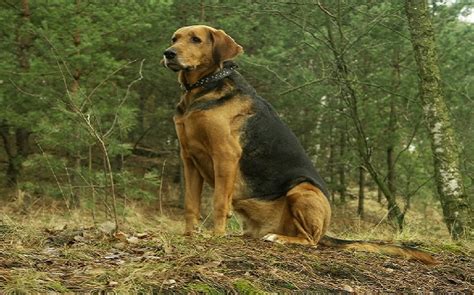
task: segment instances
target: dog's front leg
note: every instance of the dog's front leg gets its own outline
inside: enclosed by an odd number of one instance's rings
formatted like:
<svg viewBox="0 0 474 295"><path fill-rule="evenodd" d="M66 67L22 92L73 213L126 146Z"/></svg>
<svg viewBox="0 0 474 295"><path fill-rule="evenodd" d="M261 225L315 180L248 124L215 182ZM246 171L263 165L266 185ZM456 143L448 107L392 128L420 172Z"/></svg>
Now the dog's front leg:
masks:
<svg viewBox="0 0 474 295"><path fill-rule="evenodd" d="M235 182L241 151L240 147L237 143L233 145L226 145L226 147L213 155L214 165L214 175L215 181L213 202L214 200L214 233L217 235L225 235L226 222L230 212L231 205Z"/></svg>
<svg viewBox="0 0 474 295"><path fill-rule="evenodd" d="M203 178L194 164L191 158L182 155L183 165L184 165L185 183L185 223L186 221L185 230L185 235L191 235L195 229L199 221L200 215L201 196L203 185Z"/></svg>

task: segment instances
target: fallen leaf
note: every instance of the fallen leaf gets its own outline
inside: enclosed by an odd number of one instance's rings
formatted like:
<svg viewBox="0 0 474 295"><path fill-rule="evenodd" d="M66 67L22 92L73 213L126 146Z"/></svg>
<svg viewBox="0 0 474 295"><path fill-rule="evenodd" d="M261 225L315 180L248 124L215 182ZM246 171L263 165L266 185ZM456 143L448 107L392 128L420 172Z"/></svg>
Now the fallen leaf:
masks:
<svg viewBox="0 0 474 295"><path fill-rule="evenodd" d="M120 258L120 255L113 253L109 253L105 256L103 257L106 259L116 259Z"/></svg>
<svg viewBox="0 0 474 295"><path fill-rule="evenodd" d="M89 269L91 268L86 268L84 271L84 273L88 275L92 275L96 276L101 275L107 272L103 269L97 268Z"/></svg>
<svg viewBox="0 0 474 295"><path fill-rule="evenodd" d="M123 242L117 242L119 243L115 243L113 246L113 248L115 248L121 250L125 248L126 248L126 244Z"/></svg>
<svg viewBox="0 0 474 295"><path fill-rule="evenodd" d="M127 240L128 236L128 235L121 231L119 231L115 233L114 236L116 239L124 241Z"/></svg>
<svg viewBox="0 0 474 295"><path fill-rule="evenodd" d="M119 285L119 283L114 281L109 281L107 284L108 287L114 287Z"/></svg>
<svg viewBox="0 0 474 295"><path fill-rule="evenodd" d="M128 243L133 244L137 244L139 243L139 239L137 237L131 236L133 237L130 237L126 239Z"/></svg>
<svg viewBox="0 0 474 295"><path fill-rule="evenodd" d="M52 255L57 255L58 253L58 249L56 248L51 247L48 247L44 248L42 252L43 254Z"/></svg>
<svg viewBox="0 0 474 295"><path fill-rule="evenodd" d="M51 234L55 234L64 230L65 228L66 230L67 224L65 223L58 223L51 227L46 228L45 230L46 232Z"/></svg>
<svg viewBox="0 0 474 295"><path fill-rule="evenodd" d="M86 240L83 236L79 235L75 235L77 236L74 236L74 240L77 242L85 242Z"/></svg>
<svg viewBox="0 0 474 295"><path fill-rule="evenodd" d="M132 249L133 253L136 254L142 255L150 251L147 251L147 248L136 248Z"/></svg>

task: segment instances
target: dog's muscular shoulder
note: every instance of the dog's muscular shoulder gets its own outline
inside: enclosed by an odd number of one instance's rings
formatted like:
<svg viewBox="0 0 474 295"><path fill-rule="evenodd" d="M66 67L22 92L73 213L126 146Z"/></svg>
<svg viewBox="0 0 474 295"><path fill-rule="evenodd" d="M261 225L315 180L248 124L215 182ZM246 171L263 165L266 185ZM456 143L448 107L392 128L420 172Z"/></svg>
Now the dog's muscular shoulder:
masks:
<svg viewBox="0 0 474 295"><path fill-rule="evenodd" d="M268 200L272 200L282 196L298 183L309 182L318 187L327 195L324 183L312 164L293 132L284 124L270 104L258 95L239 73L235 72L229 77L230 82L220 82L216 90L204 93L190 105L184 115L182 106L178 106L177 118L186 118L193 121L191 129L193 131L186 134L188 139L199 135L199 151L209 150L209 146L203 145L204 139L210 135L201 133L206 131L228 126L233 135L238 137L241 149L240 162L239 161L240 174L245 185L248 197ZM203 173L207 175L206 180L213 182L212 173Z"/></svg>

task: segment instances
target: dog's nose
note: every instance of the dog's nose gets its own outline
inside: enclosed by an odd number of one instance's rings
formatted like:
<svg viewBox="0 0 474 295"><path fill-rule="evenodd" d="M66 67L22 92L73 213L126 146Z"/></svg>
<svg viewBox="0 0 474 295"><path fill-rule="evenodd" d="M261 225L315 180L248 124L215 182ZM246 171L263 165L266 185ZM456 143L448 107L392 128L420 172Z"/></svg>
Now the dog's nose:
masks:
<svg viewBox="0 0 474 295"><path fill-rule="evenodd" d="M173 49L168 49L163 53L166 58L168 59L172 59L176 57L176 51Z"/></svg>

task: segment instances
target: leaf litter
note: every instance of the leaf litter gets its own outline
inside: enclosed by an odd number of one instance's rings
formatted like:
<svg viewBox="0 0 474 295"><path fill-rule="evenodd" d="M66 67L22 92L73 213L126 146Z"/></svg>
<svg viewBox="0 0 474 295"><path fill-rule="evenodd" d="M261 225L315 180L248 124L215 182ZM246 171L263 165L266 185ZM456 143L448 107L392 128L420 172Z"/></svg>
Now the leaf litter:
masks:
<svg viewBox="0 0 474 295"><path fill-rule="evenodd" d="M292 245L279 245L252 239L246 239L234 236L214 238L207 234L193 237L184 237L160 227L136 230L130 227L114 234L114 228L108 223L84 227L67 224L58 224L52 227L4 222L0 218L0 293L61 292L92 292L112 290L116 292L163 292L206 293L227 292L252 294L266 292L340 292L351 293L374 292L410 293L417 292L451 292L470 293L474 288L474 261L471 253L454 253L447 251L438 251L435 256L441 263L435 266L426 266L419 263L375 254L345 252L322 247L314 248Z"/></svg>

